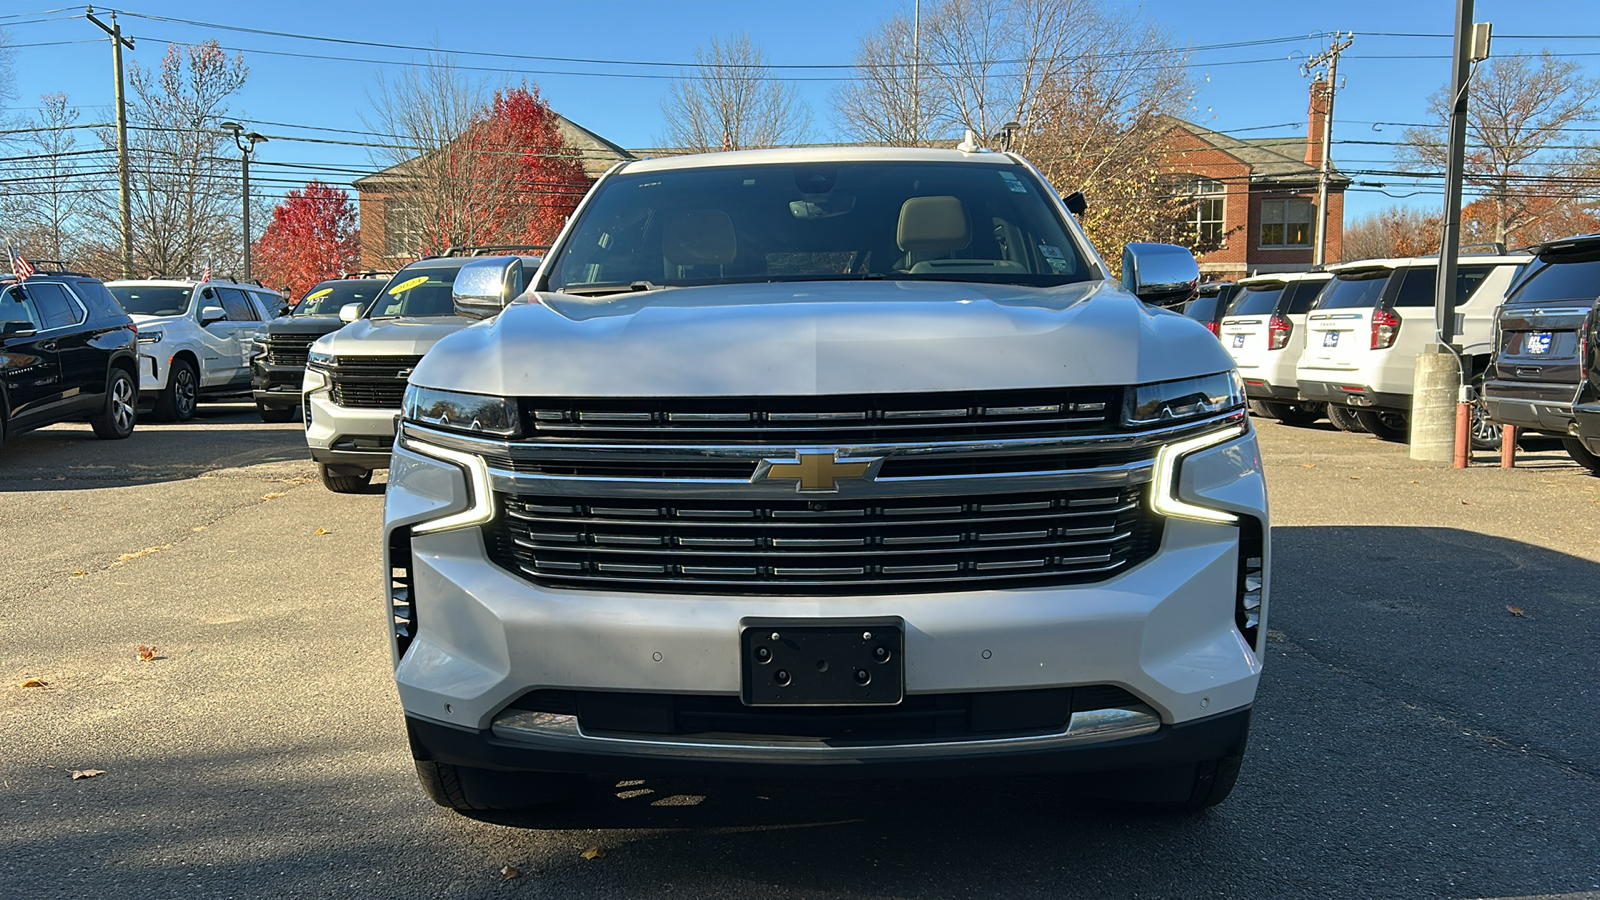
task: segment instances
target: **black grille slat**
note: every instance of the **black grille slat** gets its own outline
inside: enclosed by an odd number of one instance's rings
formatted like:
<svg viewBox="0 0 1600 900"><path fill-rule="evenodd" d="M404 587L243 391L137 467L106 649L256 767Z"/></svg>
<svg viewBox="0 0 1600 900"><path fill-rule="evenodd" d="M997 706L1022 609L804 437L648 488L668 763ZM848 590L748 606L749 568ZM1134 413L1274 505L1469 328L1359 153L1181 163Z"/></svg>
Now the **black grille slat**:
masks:
<svg viewBox="0 0 1600 900"><path fill-rule="evenodd" d="M1142 489L1112 488L981 497L844 500L661 501L609 498L551 504L548 497L497 494L499 515L485 530L492 558L502 568L542 585L580 587L633 586L655 592L691 592L713 587L749 594L838 593L979 589L992 582L1058 584L1096 580L1148 558L1159 541L1160 520L1142 504Z"/></svg>
<svg viewBox="0 0 1600 900"><path fill-rule="evenodd" d="M269 334L266 341L266 363L273 365L304 367L307 363L309 348L321 335L311 334L303 335L287 334Z"/></svg>
<svg viewBox="0 0 1600 900"><path fill-rule="evenodd" d="M768 443L788 445L964 440L1048 436L1120 429L1121 388L1093 387L920 394L835 395L822 397L643 398L525 398L521 403L534 439L632 443Z"/></svg>
<svg viewBox="0 0 1600 900"><path fill-rule="evenodd" d="M400 409L409 371L420 362L421 356L401 356L397 357L340 357L337 366L331 370L331 399L337 405L353 408Z"/></svg>

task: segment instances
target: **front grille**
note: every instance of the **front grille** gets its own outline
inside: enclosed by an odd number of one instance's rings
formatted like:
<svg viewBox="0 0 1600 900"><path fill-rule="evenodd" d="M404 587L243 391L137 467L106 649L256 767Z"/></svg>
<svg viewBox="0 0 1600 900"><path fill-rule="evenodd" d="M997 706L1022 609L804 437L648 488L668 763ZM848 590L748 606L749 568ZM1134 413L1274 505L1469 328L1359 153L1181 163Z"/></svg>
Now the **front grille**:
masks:
<svg viewBox="0 0 1600 900"><path fill-rule="evenodd" d="M1103 580L1150 557L1159 545L1161 519L1148 511L1143 487L863 500L652 500L636 498L576 498L497 494L497 518L484 531L495 564L533 583L551 587L760 595L809 595L924 592L1081 583Z"/></svg>
<svg viewBox="0 0 1600 900"><path fill-rule="evenodd" d="M1107 684L1080 687L909 695L895 707L748 707L736 696L596 692L541 689L527 693L512 704L512 708L576 716L585 734L670 735L680 738L758 738L763 740L826 741L831 745L997 738L1006 736L1062 732L1074 712L1131 706L1142 702L1128 691Z"/></svg>
<svg viewBox="0 0 1600 900"><path fill-rule="evenodd" d="M291 334L269 334L266 344L266 362L271 365L303 367L307 364L309 348L320 336L312 334L305 335Z"/></svg>
<svg viewBox="0 0 1600 900"><path fill-rule="evenodd" d="M400 409L409 371L420 362L421 356L397 357L340 357L337 366L331 369L331 400L337 405L356 408Z"/></svg>
<svg viewBox="0 0 1600 900"><path fill-rule="evenodd" d="M1005 439L1060 436L1118 429L1123 392L1114 386L920 394L876 394L805 397L660 398L525 398L520 403L535 440L575 440L589 442L726 444L731 443L766 443L791 446Z"/></svg>
<svg viewBox="0 0 1600 900"><path fill-rule="evenodd" d="M398 657L403 656L417 633L417 625L413 595L414 590L409 527L396 528L391 535L389 545L390 582L389 586L391 626Z"/></svg>

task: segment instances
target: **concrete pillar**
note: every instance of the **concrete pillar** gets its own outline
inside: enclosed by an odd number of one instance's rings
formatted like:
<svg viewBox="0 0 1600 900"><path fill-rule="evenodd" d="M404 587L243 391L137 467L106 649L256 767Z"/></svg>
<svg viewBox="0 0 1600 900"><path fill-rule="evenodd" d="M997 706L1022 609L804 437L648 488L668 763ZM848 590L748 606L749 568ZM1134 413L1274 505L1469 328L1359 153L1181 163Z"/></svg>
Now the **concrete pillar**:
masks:
<svg viewBox="0 0 1600 900"><path fill-rule="evenodd" d="M1453 464L1457 407L1461 376L1459 360L1449 349L1436 344L1416 357L1411 413L1409 419L1410 444L1409 453L1411 459Z"/></svg>

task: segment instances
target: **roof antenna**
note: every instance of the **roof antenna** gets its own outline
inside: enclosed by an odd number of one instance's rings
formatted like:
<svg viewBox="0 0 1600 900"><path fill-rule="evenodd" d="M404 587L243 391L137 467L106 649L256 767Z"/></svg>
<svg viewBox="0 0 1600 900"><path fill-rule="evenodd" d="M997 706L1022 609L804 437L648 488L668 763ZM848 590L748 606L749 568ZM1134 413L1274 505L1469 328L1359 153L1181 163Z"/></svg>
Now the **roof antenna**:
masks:
<svg viewBox="0 0 1600 900"><path fill-rule="evenodd" d="M956 149L963 153L974 153L979 152L980 148L976 141L976 136L974 131L970 128L965 131L964 139L957 145Z"/></svg>

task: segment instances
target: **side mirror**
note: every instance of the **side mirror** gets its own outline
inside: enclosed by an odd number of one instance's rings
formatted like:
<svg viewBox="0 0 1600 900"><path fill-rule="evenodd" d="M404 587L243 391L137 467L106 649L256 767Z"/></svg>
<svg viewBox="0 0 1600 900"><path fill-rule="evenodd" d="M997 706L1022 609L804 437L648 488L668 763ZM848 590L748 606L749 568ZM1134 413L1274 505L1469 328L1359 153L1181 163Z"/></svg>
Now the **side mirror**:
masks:
<svg viewBox="0 0 1600 900"><path fill-rule="evenodd" d="M491 257L467 263L459 271L452 286L452 297L455 314L480 319L492 317L500 313L514 296L513 284L520 286L521 260L514 257Z"/></svg>
<svg viewBox="0 0 1600 900"><path fill-rule="evenodd" d="M357 321L360 317L361 307L361 303L349 303L344 305L340 308L339 317L340 321L347 324Z"/></svg>
<svg viewBox="0 0 1600 900"><path fill-rule="evenodd" d="M25 337L36 333L36 327L29 321L7 321L0 324L0 337Z"/></svg>
<svg viewBox="0 0 1600 900"><path fill-rule="evenodd" d="M1087 203L1085 195L1080 191L1074 191L1074 192L1062 198L1065 206L1074 216L1080 216L1087 210Z"/></svg>
<svg viewBox="0 0 1600 900"><path fill-rule="evenodd" d="M214 306L204 306L201 311L201 326L205 327L216 322L225 320L228 316L222 307Z"/></svg>
<svg viewBox="0 0 1600 900"><path fill-rule="evenodd" d="M1191 299L1196 295L1200 275L1197 261L1189 250L1175 245L1152 243L1130 243L1125 246L1122 256L1122 282L1125 288L1147 304L1163 306L1175 306Z"/></svg>

